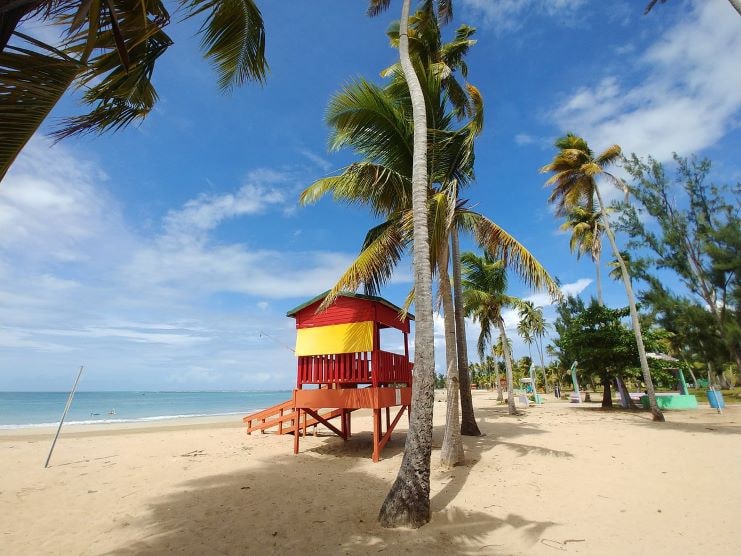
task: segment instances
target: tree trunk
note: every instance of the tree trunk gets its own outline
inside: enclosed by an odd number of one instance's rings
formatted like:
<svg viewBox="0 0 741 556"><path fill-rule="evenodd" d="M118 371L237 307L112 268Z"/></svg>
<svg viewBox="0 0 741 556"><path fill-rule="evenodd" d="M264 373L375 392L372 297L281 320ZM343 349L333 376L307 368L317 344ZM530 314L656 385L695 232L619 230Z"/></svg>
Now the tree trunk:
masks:
<svg viewBox="0 0 741 556"><path fill-rule="evenodd" d="M544 358L542 346L542 338L540 338L540 345L536 337L536 347L538 351L541 364L542 371L544 382L544 388L545 394L549 394L547 380L546 369L544 363Z"/></svg>
<svg viewBox="0 0 741 556"><path fill-rule="evenodd" d="M445 430L441 450L441 465L445 468L449 469L464 461L464 454L460 430L459 395L460 390L456 343L455 319L450 280L448 273L449 253L447 241L442 245L438 258L439 288L443 306L446 360L447 370L447 401Z"/></svg>
<svg viewBox="0 0 741 556"><path fill-rule="evenodd" d="M462 294L462 284L458 230L453 226L451 233L451 249L453 276L453 287L456 341L458 366L458 372L460 388L461 416L461 434L468 436L480 436L481 433L476 422L472 400L470 376L468 366L467 341L466 336Z"/></svg>
<svg viewBox="0 0 741 556"><path fill-rule="evenodd" d="M430 466L432 443L432 423L434 400L434 335L432 305L432 279L430 259L427 202L427 129L425 99L409 55L408 24L410 0L403 0L399 32L399 49L400 63L409 89L413 112L413 128L414 132L412 178L413 240L413 255L415 302L415 360L409 428L402 461L397 477L381 507L378 518L381 525L385 527L407 526L417 528L430 521Z"/></svg>
<svg viewBox="0 0 741 556"><path fill-rule="evenodd" d="M500 316L498 319L498 325L502 341L502 349L505 362L508 397L508 407L510 415L517 415L517 412L515 404L513 388L513 367L505 330L503 320Z"/></svg>
<svg viewBox="0 0 741 556"><path fill-rule="evenodd" d="M602 381L603 388L603 392L602 407L605 408L612 408L613 406L611 388L611 384L609 378L603 378Z"/></svg>
<svg viewBox="0 0 741 556"><path fill-rule="evenodd" d="M596 279L597 297L599 305L604 306L602 291L601 277L600 258L598 255L594 259L596 270Z"/></svg>
<svg viewBox="0 0 741 556"><path fill-rule="evenodd" d="M501 386L499 366L498 362L496 362L495 365L496 382L497 396L497 401L499 402L503 401L503 394Z"/></svg>
<svg viewBox="0 0 741 556"><path fill-rule="evenodd" d="M603 224L615 256L619 264L623 281L628 299L631 319L639 355L641 369L649 401L649 405L655 421L665 422L665 419L657 404L655 392L643 342L641 328L630 278L626 265L620 253L608 219L604 214L605 208L598 188L595 183L595 192L597 196L600 208L603 212Z"/></svg>

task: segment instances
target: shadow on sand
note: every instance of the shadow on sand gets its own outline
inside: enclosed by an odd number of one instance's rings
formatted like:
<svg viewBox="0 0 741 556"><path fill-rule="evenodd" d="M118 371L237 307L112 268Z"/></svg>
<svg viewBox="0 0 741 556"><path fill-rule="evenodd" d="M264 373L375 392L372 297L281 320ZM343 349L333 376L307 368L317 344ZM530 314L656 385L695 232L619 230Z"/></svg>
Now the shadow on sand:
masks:
<svg viewBox="0 0 741 556"><path fill-rule="evenodd" d="M467 511L451 506L483 453L502 443L524 455L532 450L541 452L542 448L502 441L509 437L542 432L536 427L498 421L496 427L482 421L483 428L489 432L488 436L464 437L468 462L449 473L450 480L432 498L432 522L419 530L381 528L376 521L378 511L396 473L386 479L358 470L357 459L368 459L372 446L370 433L360 432L347 442L333 438L296 456L284 455L234 473L210 476L182 484L179 492L152 502L147 513L130 524L143 530L143 540L112 552L118 555L145 554L366 554L391 549L396 553L477 554L497 551L497 546L481 546L487 534L503 527L513 528L534 544L554 522L530 520L516 513L500 518L483 512ZM383 454L385 459L403 452L404 432L394 435ZM257 527L250 517L261 515L260 524L270 515L268 527ZM442 427L436 427L432 443L438 446L443 433ZM433 471L440 453L433 451ZM317 495L317 485L330 492ZM550 455L561 457L565 454L547 450Z"/></svg>

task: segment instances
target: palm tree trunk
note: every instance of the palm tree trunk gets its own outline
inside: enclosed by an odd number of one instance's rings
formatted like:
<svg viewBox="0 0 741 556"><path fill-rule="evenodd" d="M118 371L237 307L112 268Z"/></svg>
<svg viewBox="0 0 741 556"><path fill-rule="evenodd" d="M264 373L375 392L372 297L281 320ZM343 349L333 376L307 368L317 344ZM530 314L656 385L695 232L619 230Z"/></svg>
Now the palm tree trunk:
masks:
<svg viewBox="0 0 741 556"><path fill-rule="evenodd" d="M498 325L503 344L503 352L505 361L508 397L508 406L510 415L516 415L517 411L515 406L513 382L513 367L505 330L503 320L500 316L498 320Z"/></svg>
<svg viewBox="0 0 741 556"><path fill-rule="evenodd" d="M459 241L457 229L453 226L451 233L451 251L453 275L453 289L458 372L460 388L461 422L461 434L468 436L480 436L481 433L476 422L472 400L470 376L468 366L467 341L466 336L462 294L462 284Z"/></svg>
<svg viewBox="0 0 741 556"><path fill-rule="evenodd" d="M495 360L495 374L497 394L497 401L499 402L503 401L503 394L501 386L499 366L498 361Z"/></svg>
<svg viewBox="0 0 741 556"><path fill-rule="evenodd" d="M413 214L413 258L416 320L415 329L415 362L409 425L403 459L396 479L382 505L378 518L381 525L385 527L407 526L417 528L429 522L431 516L430 503L430 465L432 445L432 421L434 401L434 335L432 305L432 283L427 215L427 129L425 101L422 89L409 55L408 25L410 0L403 0L399 31L399 47L400 63L410 92L413 114L412 208Z"/></svg>
<svg viewBox="0 0 741 556"><path fill-rule="evenodd" d="M447 370L447 401L445 430L441 450L441 463L443 467L449 469L464 461L464 454L460 430L459 395L459 376L456 343L455 319L450 279L448 273L448 245L445 241L438 257L439 287L443 305L446 360Z"/></svg>
<svg viewBox="0 0 741 556"><path fill-rule="evenodd" d="M541 364L542 372L544 380L544 388L545 394L549 394L547 381L546 370L544 363L544 358L542 344L542 336L540 339L540 343L538 343L538 338L536 338L536 347L538 351Z"/></svg>
<svg viewBox="0 0 741 556"><path fill-rule="evenodd" d="M598 255L594 260L596 269L596 280L597 296L599 305L604 306L602 291L601 277L600 258Z"/></svg>
<svg viewBox="0 0 741 556"><path fill-rule="evenodd" d="M741 14L741 0L729 0L730 3L737 12L740 16Z"/></svg>
<svg viewBox="0 0 741 556"><path fill-rule="evenodd" d="M658 407L654 388L651 375L646 356L638 314L629 274L624 261L620 253L612 230L608 218L604 215L605 208L599 190L595 183L595 191L600 207L603 212L603 225L613 250L613 252L619 264L623 281L628 299L631 319L636 341L642 373L649 401L649 405L655 421L665 421L663 414Z"/></svg>

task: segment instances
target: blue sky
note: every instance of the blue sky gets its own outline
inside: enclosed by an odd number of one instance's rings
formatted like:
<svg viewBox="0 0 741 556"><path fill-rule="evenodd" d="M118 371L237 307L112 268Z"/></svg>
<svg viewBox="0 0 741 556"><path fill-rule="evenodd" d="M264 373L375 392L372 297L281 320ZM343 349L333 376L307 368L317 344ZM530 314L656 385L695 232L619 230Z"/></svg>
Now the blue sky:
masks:
<svg viewBox="0 0 741 556"><path fill-rule="evenodd" d="M290 389L295 379L295 360L286 346L294 343L294 323L284 312L329 287L351 260L373 219L363 210L322 202L310 208L297 207L298 193L315 180L355 160L350 152L327 153L328 130L323 117L330 96L355 75L380 81L378 72L396 60L384 33L399 7L376 19L366 18L364 1L328 0L320 3L305 1L259 3L266 19L270 73L265 86L249 85L225 95L217 89L215 73L201 58L193 22L170 26L175 44L158 63L154 80L162 99L146 122L114 135L69 139L51 148L43 134L33 139L0 187L0 390L63 390L70 385L77 365L87 365L84 389ZM572 294L594 295L594 269L589 259L576 262L546 203L545 178L536 171L552 157L552 141L568 129L584 136L596 151L618 142L626 151L670 161L672 151L711 157L717 182L735 182L741 178L738 155L741 144L741 21L726 0L672 1L643 17L644 1L588 2L584 0L456 0L456 18L446 32L465 22L478 28L478 42L469 55L469 80L480 88L486 101L486 129L477 146L477 183L466 193L476 206L523 242ZM383 295L401 304L411 284L409 263L405 262ZM511 292L543 304L550 318L555 314L547 296L528 291L513 279ZM46 129L58 118L78 112L78 97L70 94L50 116ZM609 280L604 283L607 304L625 305L624 290ZM528 352L512 330L517 358ZM472 325L468 337L472 349L477 331ZM507 314L508 327L516 326L514 315ZM437 360L445 356L438 342Z"/></svg>

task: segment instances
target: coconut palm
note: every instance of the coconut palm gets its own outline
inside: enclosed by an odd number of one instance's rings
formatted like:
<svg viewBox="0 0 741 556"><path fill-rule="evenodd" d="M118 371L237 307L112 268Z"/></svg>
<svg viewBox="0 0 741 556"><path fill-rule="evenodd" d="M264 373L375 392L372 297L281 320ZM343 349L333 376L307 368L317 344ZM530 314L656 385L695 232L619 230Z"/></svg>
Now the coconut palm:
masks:
<svg viewBox="0 0 741 556"><path fill-rule="evenodd" d="M596 180L600 176L620 185L626 191L626 185L605 170L621 158L621 148L614 144L596 157L584 139L570 133L554 142L558 151L551 163L541 168L541 172L554 174L546 181L546 186L553 186L548 200L555 205L557 216L566 216L577 206L590 207L596 197L602 217L602 224L620 268L629 303L631 319L636 341L643 376L654 420L664 421L664 416L658 407L650 371L646 356L639 319L629 273L626 265L620 254L609 220L605 215L605 206Z"/></svg>
<svg viewBox="0 0 741 556"><path fill-rule="evenodd" d="M163 0L13 0L0 5L0 99L0 181L21 150L65 92L71 87L86 89L81 100L91 108L87 114L65 119L52 135L59 139L76 134L115 131L145 117L153 109L158 97L151 81L156 62L172 43L164 30L171 20ZM184 18L204 17L200 33L204 55L216 65L220 87L227 89L250 80L264 81L267 65L265 59L265 35L261 13L253 0L177 0ZM17 30L19 23L28 18L57 28L64 37L60 44L50 45Z"/></svg>
<svg viewBox="0 0 741 556"><path fill-rule="evenodd" d="M367 293L375 294L390 275L410 243L410 218L408 205L408 169L404 169L409 150L409 135L405 120L403 99L395 99L393 87L383 89L360 80L347 86L330 104L328 121L333 128L332 145L336 147L349 145L365 157L365 161L353 164L340 174L317 181L301 195L302 204L314 202L322 196L331 193L335 199L343 202L368 204L377 214L388 214L385 222L369 231L359 256L334 286L327 299L331 299L342 291L354 290L364 284ZM472 158L472 138L479 128L480 99L473 97L478 111L466 125L457 130L430 128L430 159L436 162L431 168L428 208L431 233L431 260L440 277L440 290L444 306L449 294L446 259L448 237L452 235L452 250L457 251L457 229L473 233L478 242L490 251L510 261L511 265L528 283L557 292L557 286L542 267L523 246L489 219L468 209L466 201L458 200L458 184L470 181ZM430 110L430 125L450 125L452 118L444 113ZM434 99L439 92L438 80L424 80L426 94ZM445 351L454 390L456 369L450 364L455 352L451 344ZM444 457L455 457L460 453L454 448L441 450ZM450 424L456 424L456 404L451 404L452 418L446 421ZM461 392L470 396L470 386L461 380ZM458 283L458 270L454 263L454 286ZM458 358L467 359L467 354L459 349ZM464 330L461 316L456 330ZM454 400L456 392L450 390L448 400ZM446 435L442 446L447 448L450 444ZM442 105L431 100L427 104L437 107ZM418 74L426 75L424 68L418 68ZM451 332L450 320L446 320L446 327ZM466 369L459 374L468 378ZM455 338L461 343L462 334Z"/></svg>
<svg viewBox="0 0 741 556"><path fill-rule="evenodd" d="M403 458L397 477L382 505L379 514L379 522L386 527L403 526L420 527L430 520L430 463L432 444L432 413L434 402L434 332L432 310L432 281L427 220L427 119L424 93L409 53L408 23L410 10L410 0L403 0L399 29L399 56L401 68L408 87L412 110L412 130L413 134L411 176L411 193L413 240L414 251L413 256L416 320L415 345L415 379L413 385L410 421ZM377 15L389 6L391 0L370 0L369 15ZM447 21L452 15L450 0L438 0L438 8L441 21Z"/></svg>
<svg viewBox="0 0 741 556"><path fill-rule="evenodd" d="M481 330L477 343L480 354L484 352L486 345L491 342L492 328L496 326L499 330L506 369L509 414L517 414L514 401L512 359L501 311L506 308L522 308L522 300L506 294L507 284L507 266L504 260L494 258L486 251L482 257L470 252L462 254L463 278L463 296L465 313L479 323Z"/></svg>
<svg viewBox="0 0 741 556"><path fill-rule="evenodd" d="M518 331L524 340L526 334L530 342L535 344L540 359L544 382L544 387L545 393L548 393L548 384L545 367L542 341L548 327L548 325L545 321L542 307L537 307L530 301L523 301L520 311L520 322L518 325ZM533 355L530 351L531 361Z"/></svg>
<svg viewBox="0 0 741 556"><path fill-rule="evenodd" d="M584 253L589 253L595 265L598 303L603 304L600 261L602 241L601 211L595 211L593 207L585 207L575 204L570 210L566 217L566 221L561 226L561 230L571 231L569 246L572 253L576 253L578 260Z"/></svg>
<svg viewBox="0 0 741 556"><path fill-rule="evenodd" d="M510 353L512 353L512 344L511 340L507 339L505 344L503 336L498 336L497 340L491 346L492 355L496 358L501 358L504 362L505 354L505 348ZM496 369L497 402L503 401L503 395L500 381L499 366L497 362Z"/></svg>
<svg viewBox="0 0 741 556"><path fill-rule="evenodd" d="M328 120L333 129L330 143L334 149L350 145L365 159L345 169L341 174L319 180L301 195L301 203L310 203L331 192L338 201L369 204L375 213L388 216L385 223L369 232L361 255L326 298L325 305L340 291L357 288L364 281L367 293L376 293L411 240L410 173L413 138L410 123L410 103L403 77L397 65L384 72L391 80L383 89L360 79L349 85L330 102ZM422 49L421 56L415 54L413 59L416 73L420 77L428 107L430 182L438 185L452 182L466 183L472 175L472 135L480 131L482 104L475 88L468 86L462 110L454 111L446 90L455 89L451 68L441 72L438 58L430 58L429 49ZM449 466L461 461L462 455L458 409L458 391L464 390L464 412L468 406L475 427L467 369L463 383L459 389L454 312L447 272L448 246L446 233L440 236L435 232L430 264L440 273L442 302L445 308L446 356L448 369L449 411L442 452L443 464ZM466 50L472 41L465 42L460 38L474 33L472 29L457 33L454 43L439 45L440 32L428 2L410 21L409 33L418 49L427 40L437 37L437 49L449 54ZM448 228L455 205L455 189L451 189L451 195L438 194L430 213L440 231ZM476 107L476 114L460 129L455 129L456 114L468 113L467 105ZM393 28L389 33L392 43L399 40ZM459 66L463 64L461 56L452 60Z"/></svg>

